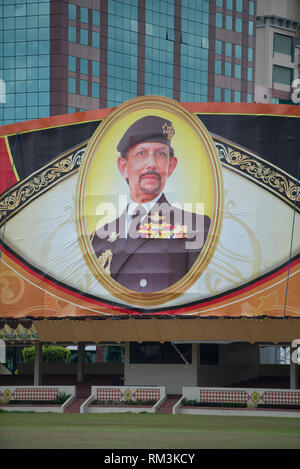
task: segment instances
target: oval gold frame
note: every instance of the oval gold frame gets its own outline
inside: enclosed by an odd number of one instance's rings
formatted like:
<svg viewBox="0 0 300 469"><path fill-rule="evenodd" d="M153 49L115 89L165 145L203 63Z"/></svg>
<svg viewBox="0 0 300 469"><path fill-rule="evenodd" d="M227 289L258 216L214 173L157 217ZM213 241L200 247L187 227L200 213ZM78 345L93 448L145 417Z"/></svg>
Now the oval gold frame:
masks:
<svg viewBox="0 0 300 469"><path fill-rule="evenodd" d="M210 262L218 242L222 224L223 206L223 181L221 163L213 140L208 131L201 121L176 101L160 96L142 96L130 100L122 104L114 110L101 122L89 141L79 172L76 190L76 201L75 205L76 215L76 225L79 242L86 263L93 274L108 292L126 303L139 306L156 306L170 301L180 296L193 285ZM128 289L117 282L99 266L97 257L94 253L87 228L85 202L85 196L87 188L87 180L92 160L100 140L109 129L116 124L119 119L133 112L146 109L152 112L156 109L170 112L190 125L199 138L207 156L212 175L213 193L212 211L210 229L204 246L196 261L190 270L182 279L166 289L150 293L142 293Z"/></svg>

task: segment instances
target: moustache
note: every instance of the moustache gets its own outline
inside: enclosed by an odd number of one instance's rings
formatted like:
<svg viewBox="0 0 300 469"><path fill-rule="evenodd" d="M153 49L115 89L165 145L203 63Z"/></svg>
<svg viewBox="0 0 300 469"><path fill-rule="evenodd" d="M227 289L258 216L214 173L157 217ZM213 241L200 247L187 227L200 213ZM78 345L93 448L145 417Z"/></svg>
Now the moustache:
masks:
<svg viewBox="0 0 300 469"><path fill-rule="evenodd" d="M140 175L139 179L140 181L145 177L154 175L155 176L160 180L161 180L161 177L159 173L154 170L149 170L151 171L146 171L148 172L141 174L143 175Z"/></svg>

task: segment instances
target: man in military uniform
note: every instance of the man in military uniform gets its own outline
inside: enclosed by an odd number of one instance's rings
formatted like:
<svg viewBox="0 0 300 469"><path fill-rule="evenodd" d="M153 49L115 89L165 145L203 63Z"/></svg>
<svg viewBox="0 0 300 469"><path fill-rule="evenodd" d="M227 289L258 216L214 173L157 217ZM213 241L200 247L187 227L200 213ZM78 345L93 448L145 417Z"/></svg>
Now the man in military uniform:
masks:
<svg viewBox="0 0 300 469"><path fill-rule="evenodd" d="M118 160L118 168L122 176L128 183L131 201L118 219L100 228L91 235L91 242L100 266L116 281L125 287L136 292L146 293L164 290L182 279L195 263L205 242L210 224L210 217L181 210L169 204L163 192L167 179L171 176L177 165L177 160L170 142L175 132L172 122L157 116L148 116L138 120L128 128L119 143L117 149L120 153Z"/></svg>

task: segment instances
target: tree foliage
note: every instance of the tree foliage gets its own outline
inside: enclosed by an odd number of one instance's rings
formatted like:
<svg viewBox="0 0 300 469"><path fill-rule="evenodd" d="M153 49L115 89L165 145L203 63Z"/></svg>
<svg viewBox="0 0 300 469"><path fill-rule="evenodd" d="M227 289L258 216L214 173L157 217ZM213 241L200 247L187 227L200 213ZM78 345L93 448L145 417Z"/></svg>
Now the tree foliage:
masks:
<svg viewBox="0 0 300 469"><path fill-rule="evenodd" d="M70 355L70 350L64 347L58 346L42 346L42 362L47 363L57 363L68 362ZM35 351L35 346L26 347L22 350L22 354L24 363L34 363Z"/></svg>

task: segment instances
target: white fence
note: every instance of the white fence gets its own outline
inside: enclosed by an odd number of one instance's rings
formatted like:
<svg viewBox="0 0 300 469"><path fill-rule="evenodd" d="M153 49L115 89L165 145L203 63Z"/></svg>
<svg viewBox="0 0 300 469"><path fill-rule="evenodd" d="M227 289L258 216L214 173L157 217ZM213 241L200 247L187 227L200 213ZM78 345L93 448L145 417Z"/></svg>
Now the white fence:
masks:
<svg viewBox="0 0 300 469"><path fill-rule="evenodd" d="M28 411L30 405L34 407L34 411L39 412L56 412L63 413L65 408L76 398L76 386L0 386L0 408L9 411ZM40 403L47 402L55 400L60 394L64 394L70 396L63 404L39 405L37 404ZM24 403L17 404L18 401L28 401L28 404ZM15 404L9 404L10 401L15 401ZM30 401L35 401L35 404L30 404Z"/></svg>
<svg viewBox="0 0 300 469"><path fill-rule="evenodd" d="M225 388L215 387L211 388L203 387L183 387L183 398L190 400L194 400L205 403L209 402L216 403L244 403L249 404L249 402L253 402L257 404L270 404L274 405L278 404L293 405L300 405L300 390L271 389L265 388Z"/></svg>
<svg viewBox="0 0 300 469"><path fill-rule="evenodd" d="M165 387L149 386L92 386L91 391L91 396L81 405L80 412L83 413L97 413L120 412L126 412L130 411L136 413L143 411L151 413L155 413L157 408L165 400L166 396ZM156 401L155 404L150 407L140 406L137 404L132 405L132 402L141 401L150 401ZM92 405L92 401L112 402L115 404Z"/></svg>

